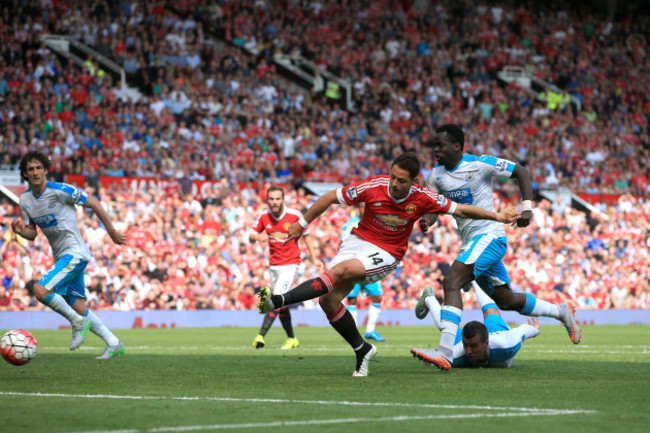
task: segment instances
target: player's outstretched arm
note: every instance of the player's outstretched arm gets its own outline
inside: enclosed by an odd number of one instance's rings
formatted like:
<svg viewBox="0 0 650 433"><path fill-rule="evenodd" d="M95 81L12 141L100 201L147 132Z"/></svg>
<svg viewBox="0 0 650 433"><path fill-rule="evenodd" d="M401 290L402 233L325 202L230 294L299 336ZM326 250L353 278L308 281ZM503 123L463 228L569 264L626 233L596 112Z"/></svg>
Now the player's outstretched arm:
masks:
<svg viewBox="0 0 650 433"><path fill-rule="evenodd" d="M517 227L527 227L530 223L532 216L532 204L533 192L531 176L528 170L520 164L516 164L511 177L517 178L522 200L522 209L521 216L517 221Z"/></svg>
<svg viewBox="0 0 650 433"><path fill-rule="evenodd" d="M502 211L496 212L489 211L475 206L458 203L453 214L455 217L475 219L480 219L493 220L507 224L514 223L521 215L519 211L513 207L509 207Z"/></svg>
<svg viewBox="0 0 650 433"><path fill-rule="evenodd" d="M37 234L37 230L35 225L25 225L23 220L19 217L16 218L11 221L11 227L13 231L17 234L30 241L32 241L36 238Z"/></svg>
<svg viewBox="0 0 650 433"><path fill-rule="evenodd" d="M93 196L89 195L84 205L85 206L90 208L94 211L96 215L106 228L107 232L113 241L115 243L119 245L125 245L127 240L125 235L115 229L109 216L99 201Z"/></svg>
<svg viewBox="0 0 650 433"><path fill-rule="evenodd" d="M307 211L299 221L291 225L288 230L288 237L284 244L286 244L291 241L299 239L302 235L307 225L317 218L329 208L333 204L338 203L338 200L336 190L332 190L318 198L314 203Z"/></svg>
<svg viewBox="0 0 650 433"><path fill-rule="evenodd" d="M540 322L539 318L535 317L528 317L528 324L523 324L517 327L512 330L518 334L521 341L538 336L540 332Z"/></svg>

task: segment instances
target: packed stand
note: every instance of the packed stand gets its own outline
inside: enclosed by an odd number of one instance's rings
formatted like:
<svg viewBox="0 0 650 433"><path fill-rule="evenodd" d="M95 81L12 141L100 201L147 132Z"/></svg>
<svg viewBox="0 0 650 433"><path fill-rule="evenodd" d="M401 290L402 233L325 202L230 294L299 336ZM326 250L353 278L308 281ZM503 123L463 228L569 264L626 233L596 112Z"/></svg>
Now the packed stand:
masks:
<svg viewBox="0 0 650 433"><path fill-rule="evenodd" d="M117 186L108 191L100 189L100 195L118 229L126 233L130 243L124 247L114 245L96 219L87 214L81 219L84 233L94 258L86 272L89 305L93 308L122 310L149 309L200 309L231 310L256 308L255 290L269 281L267 251L248 242L248 233L257 215L265 209L264 198L253 189L233 190L226 185L208 192L201 203L176 191L151 191L135 193L128 189ZM535 208L533 224L526 230L508 229L509 249L506 264L515 290L526 291L551 302L574 299L582 309L650 308L650 202L638 202L630 195L622 196L617 206L610 208L605 219L591 222L585 214L567 206L561 207L544 200ZM432 286L442 298L441 281L459 251L459 239L453 218L443 217L428 237L415 230L410 248L399 269L381 282L384 289L382 308L412 308L424 286ZM40 234L35 243L27 243L11 232L9 223L17 208L4 202L0 212L0 256L3 264L0 275L5 293L0 299L0 308L18 310L43 308L30 295L30 287L53 262L46 239ZM326 266L336 253L343 225L350 217L350 208L338 206L326 212L311 229L316 248ZM311 198L294 189L287 196L287 206L303 209L309 205ZM300 266L300 281L318 275L312 263L306 258ZM476 306L473 295L467 293L465 302L468 307ZM317 304L310 300L299 308L317 308Z"/></svg>
<svg viewBox="0 0 650 433"><path fill-rule="evenodd" d="M3 3L0 33L6 41L0 83L1 164L12 168L28 149L43 149L54 158L50 178L60 182L68 174L82 174L127 231L131 244L123 249L102 241L105 233L90 218L83 219L97 263L89 267L89 298L96 308L198 308L237 309L254 307L253 290L264 281L264 252L248 245L245 233L264 201L252 188L237 189L238 182L285 183L292 187L291 205L304 209L310 201L298 189L305 180L353 181L384 171L394 155L406 149L420 153L427 170L433 163L423 144L438 124L452 120L467 127L468 153L495 153L527 164L539 188L570 189L575 192L648 194L648 112L646 50L647 19L608 23L588 14L539 13L506 7L457 9L415 2L412 9L402 10L377 2L355 2L353 14L291 1L291 9L268 2L202 3L207 22L167 10L165 3L85 1L78 0L24 5L18 1ZM556 217L538 216L538 231L509 232L512 285L543 298L570 296L585 306L648 308L648 204L627 196L596 230L586 224L584 215L554 203ZM457 237L451 221L437 227L432 241L415 241L399 272L385 280L385 308L409 308L424 284L436 286L454 256ZM355 78L356 113L350 113L282 78L269 59L275 50L303 55L341 75ZM7 223L16 210L3 203L2 278L16 308L40 308L29 296L29 281L52 264L47 245L13 241ZM47 32L69 34L125 66L131 84L137 84L148 97L138 103L130 102L124 89L90 60L82 69L46 49L37 36ZM494 75L505 64L522 64L539 76L576 90L585 108L580 112L531 99L521 88L497 86ZM168 190L136 193L117 185L102 191L98 176L147 176L170 180ZM332 258L347 209L335 209L320 219L315 238L332 240L319 246L325 262ZM189 194L191 180L219 180L213 203L198 201ZM634 267L633 277L618 274L618 264ZM499 186L506 199L513 193L512 182ZM307 261L300 276L306 279L315 272ZM214 30L223 29L227 44L212 37ZM302 25L318 24L316 33L301 29ZM569 81L552 71L566 71ZM515 24L528 23L525 32ZM341 30L355 25L355 33ZM522 44L511 50L512 40ZM616 245L622 234L626 242Z"/></svg>

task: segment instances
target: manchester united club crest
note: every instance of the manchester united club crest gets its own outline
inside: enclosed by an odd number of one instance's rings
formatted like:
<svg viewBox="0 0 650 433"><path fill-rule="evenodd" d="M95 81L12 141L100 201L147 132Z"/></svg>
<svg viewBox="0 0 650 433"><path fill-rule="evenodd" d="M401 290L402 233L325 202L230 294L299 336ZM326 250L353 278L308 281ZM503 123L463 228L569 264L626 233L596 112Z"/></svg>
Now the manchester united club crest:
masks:
<svg viewBox="0 0 650 433"><path fill-rule="evenodd" d="M410 214L414 213L417 209L417 205L413 204L408 204L405 209L406 212Z"/></svg>
<svg viewBox="0 0 650 433"><path fill-rule="evenodd" d="M290 226L290 224L289 223L285 223L283 227L285 229L283 230L288 230Z"/></svg>

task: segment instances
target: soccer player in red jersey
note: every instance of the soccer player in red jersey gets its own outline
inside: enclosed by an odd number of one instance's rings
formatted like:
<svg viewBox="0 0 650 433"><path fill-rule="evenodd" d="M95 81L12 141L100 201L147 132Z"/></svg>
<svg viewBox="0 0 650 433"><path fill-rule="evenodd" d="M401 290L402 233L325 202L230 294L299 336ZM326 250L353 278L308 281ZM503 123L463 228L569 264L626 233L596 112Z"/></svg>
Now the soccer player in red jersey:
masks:
<svg viewBox="0 0 650 433"><path fill-rule="evenodd" d="M268 243L270 254L269 258L272 293L276 295L282 295L291 289L297 279L300 260L300 249L296 242L286 243L289 227L303 216L299 211L284 206L284 189L278 186L272 186L267 189L267 204L270 208L259 215L254 224L249 239L251 243L258 242L263 245ZM285 350L299 347L299 341L294 335L289 307L285 306L267 312L260 330L252 345L256 350L265 346L264 337L278 315L288 338L281 349ZM307 252L320 273L323 269L323 263L317 259L311 240L304 239ZM306 232L305 236L310 233Z"/></svg>
<svg viewBox="0 0 650 433"><path fill-rule="evenodd" d="M425 213L446 213L467 218L496 220L507 223L515 222L520 214L515 208L496 213L472 206L456 203L416 183L422 165L414 153L407 152L400 155L393 161L389 175L372 176L359 182L330 191L319 198L300 219L289 228L289 235L286 242L299 238L310 223L333 204L338 203L350 206L364 202L363 216L358 225L341 244L338 253L329 265L329 270L318 277L304 282L283 295L270 295L268 291L263 289L258 293L260 313L264 314L273 309L319 297L319 302L330 323L355 351L357 363L353 376L358 377L367 376L369 360L376 354L376 347L363 339L350 313L342 302L355 283L368 284L382 279L398 266L408 247L408 240L414 225Z"/></svg>

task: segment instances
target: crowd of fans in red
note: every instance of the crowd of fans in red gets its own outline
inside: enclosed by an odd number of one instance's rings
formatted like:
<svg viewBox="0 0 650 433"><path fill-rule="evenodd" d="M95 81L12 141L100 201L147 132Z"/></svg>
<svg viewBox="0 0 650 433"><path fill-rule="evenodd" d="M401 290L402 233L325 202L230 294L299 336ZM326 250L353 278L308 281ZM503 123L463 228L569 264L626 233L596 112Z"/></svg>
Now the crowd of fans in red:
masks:
<svg viewBox="0 0 650 433"><path fill-rule="evenodd" d="M312 200L300 186L307 180L352 181L385 171L395 154L411 149L421 155L426 176L434 161L424 144L439 123L454 122L466 127L466 152L495 154L527 165L538 188L581 193L622 193L619 201L593 220L562 202L538 202L534 224L525 230L508 230L510 246L506 261L514 287L548 300L575 299L581 308L650 308L650 201L650 159L647 36L649 17L608 21L591 13L504 6L453 6L430 2L354 2L344 7L324 2L174 2L174 10L163 2L133 2L44 0L27 2L12 1L1 4L0 37L4 44L0 59L0 164L11 169L28 149L42 149L53 158L52 180L63 181L69 173L85 175L85 188L98 195L130 242L125 248L113 245L96 219L83 214L82 224L95 259L86 272L90 305L99 309L248 309L255 306L254 289L266 283L266 252L248 242L247 232L264 205L264 187L254 189L249 182L288 184L287 205L304 210ZM411 308L424 285L437 286L459 250L454 221L443 218L429 237L415 231L410 250L399 271L384 280L383 308ZM43 235L29 244L11 234L8 223L18 210L5 201L0 207L1 309L41 309L28 291L53 261ZM357 112L344 111L341 106L282 78L271 60L275 52L306 57L341 76L353 78ZM91 60L82 68L48 50L38 38L45 33L69 34L124 66L131 85L137 85L147 97L134 104L126 90ZM500 86L495 78L502 66L519 65L581 99L582 110L567 105L553 110L516 86ZM313 228L313 238L325 264L335 255L341 228L349 216L349 208L331 209ZM133 176L175 180L172 188L134 192L119 182L106 189L99 185L99 176ZM192 180L218 181L199 198L189 193ZM517 190L512 181L496 185L506 200ZM308 259L301 266L301 279L314 276L315 270Z"/></svg>

